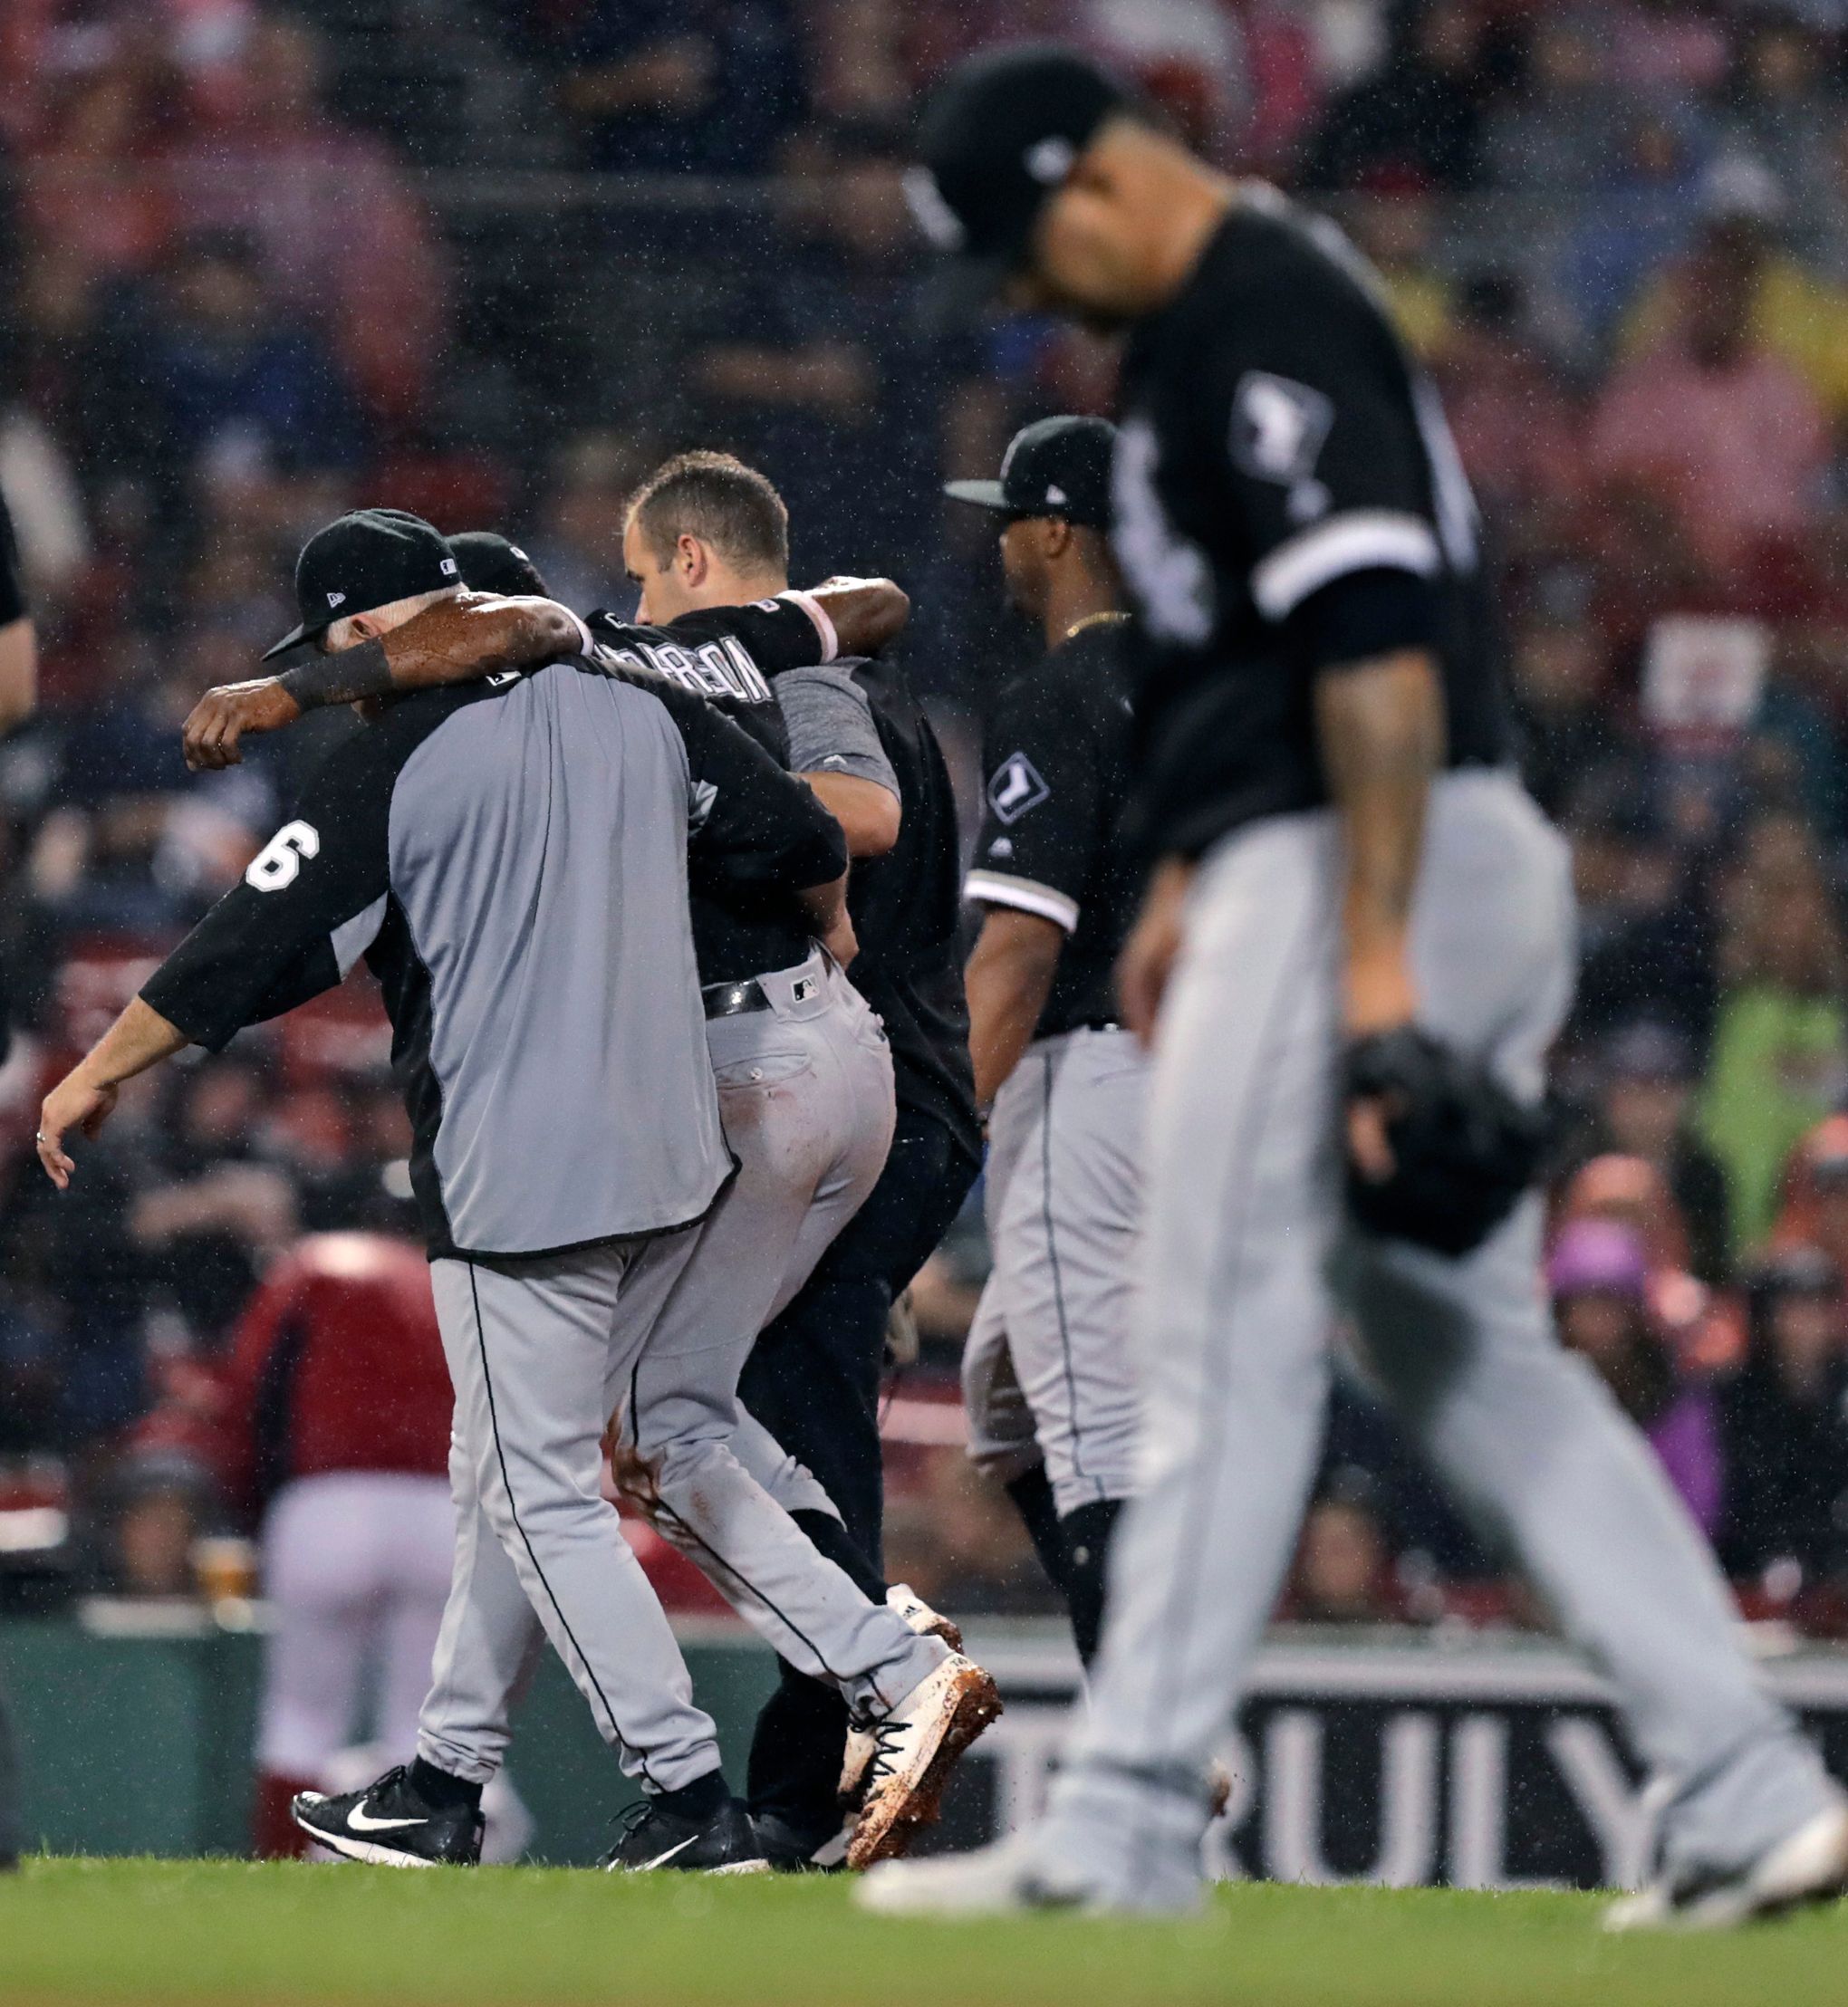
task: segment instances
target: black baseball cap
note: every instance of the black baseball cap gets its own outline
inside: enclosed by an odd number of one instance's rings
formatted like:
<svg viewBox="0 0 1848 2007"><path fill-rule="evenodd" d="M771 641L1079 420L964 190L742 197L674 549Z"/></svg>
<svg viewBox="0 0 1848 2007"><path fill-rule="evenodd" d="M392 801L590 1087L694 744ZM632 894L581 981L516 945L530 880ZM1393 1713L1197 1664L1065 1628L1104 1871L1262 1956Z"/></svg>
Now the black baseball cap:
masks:
<svg viewBox="0 0 1848 2007"><path fill-rule="evenodd" d="M1010 519L1054 517L1098 530L1108 529L1111 519L1111 475L1116 428L1102 418L1061 415L1038 421L1017 432L1006 451L997 481L965 480L946 484L944 493L953 498L1007 515Z"/></svg>
<svg viewBox="0 0 1848 2007"><path fill-rule="evenodd" d="M486 530L460 533L448 539L449 550L460 567L461 581L473 590L510 597L548 597L547 588L539 571L524 550L502 535Z"/></svg>
<svg viewBox="0 0 1848 2007"><path fill-rule="evenodd" d="M457 586L461 582L457 561L439 532L423 519L395 509L363 509L343 515L312 536L297 558L294 579L300 622L263 655L266 661L316 638L340 619L413 597Z"/></svg>
<svg viewBox="0 0 1848 2007"><path fill-rule="evenodd" d="M925 110L919 135L919 163L907 175L907 194L919 224L938 249L954 254L952 292L958 304L979 306L1022 262L1043 204L1065 182L1079 157L1111 113L1131 101L1127 88L1091 59L1067 46L1041 43L1010 46L977 54L958 64L934 92Z"/></svg>

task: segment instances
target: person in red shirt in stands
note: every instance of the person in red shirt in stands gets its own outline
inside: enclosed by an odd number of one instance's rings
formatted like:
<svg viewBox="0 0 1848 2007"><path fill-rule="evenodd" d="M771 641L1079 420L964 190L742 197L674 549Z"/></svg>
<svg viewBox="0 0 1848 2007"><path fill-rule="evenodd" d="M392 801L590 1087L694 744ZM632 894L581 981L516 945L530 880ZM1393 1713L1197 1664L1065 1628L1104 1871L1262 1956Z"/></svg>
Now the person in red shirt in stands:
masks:
<svg viewBox="0 0 1848 2007"><path fill-rule="evenodd" d="M448 1474L452 1396L436 1322L427 1261L408 1242L368 1232L311 1235L272 1268L248 1305L231 1343L222 1416L220 1473L231 1502L261 1525L264 1585L275 1618L267 1645L259 1734L254 1849L265 1858L297 1854L306 1843L288 1815L296 1791L324 1787L328 1764L353 1740L364 1669L374 1666L375 1740L407 1747L413 1739L448 1586L455 1534Z"/></svg>

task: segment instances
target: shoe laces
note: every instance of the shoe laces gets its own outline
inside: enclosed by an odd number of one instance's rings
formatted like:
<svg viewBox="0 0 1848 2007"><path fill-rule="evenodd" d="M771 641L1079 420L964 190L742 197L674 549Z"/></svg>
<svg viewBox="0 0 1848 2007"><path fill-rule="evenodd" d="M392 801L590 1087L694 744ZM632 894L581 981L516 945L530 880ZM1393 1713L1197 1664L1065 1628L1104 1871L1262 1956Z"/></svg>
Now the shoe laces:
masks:
<svg viewBox="0 0 1848 2007"><path fill-rule="evenodd" d="M373 1800L405 1791L409 1789L409 1765L397 1765L387 1771L364 1790L359 1796L363 1800Z"/></svg>
<svg viewBox="0 0 1848 2007"><path fill-rule="evenodd" d="M658 1816L659 1809L653 1801L647 1797L642 1797L616 1815L611 1824L620 1829L621 1841L625 1842Z"/></svg>
<svg viewBox="0 0 1848 2007"><path fill-rule="evenodd" d="M874 1741L874 1751L865 1773L869 1790L896 1772L900 1745L905 1733L907 1724L894 1717L890 1716L868 1726Z"/></svg>

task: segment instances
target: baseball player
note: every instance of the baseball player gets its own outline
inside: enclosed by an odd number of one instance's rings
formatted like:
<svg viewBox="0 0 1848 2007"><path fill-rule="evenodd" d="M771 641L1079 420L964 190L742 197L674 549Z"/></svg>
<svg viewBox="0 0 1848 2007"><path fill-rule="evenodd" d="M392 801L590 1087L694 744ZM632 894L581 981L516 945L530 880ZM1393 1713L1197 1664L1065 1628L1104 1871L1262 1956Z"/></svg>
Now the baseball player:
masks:
<svg viewBox="0 0 1848 2007"><path fill-rule="evenodd" d="M1091 1665L1102 1627L1105 1557L1119 1509L1133 1487L1139 1402L1128 1338L1130 1275L1140 1215L1139 1155L1147 1086L1146 1055L1117 1017L1113 971L1139 889L1119 829L1128 792L1129 687L1121 584L1107 543L1112 427L1101 418L1053 418L1025 428L1009 446L997 480L952 482L945 492L1002 517L1001 556L1010 599L1044 630L1048 657L1001 690L985 724L985 816L964 892L985 914L966 973L977 1100L990 1110L985 1200L994 1265L964 1351L963 1379L973 1460L1004 1480L1069 1608L1083 1663Z"/></svg>
<svg viewBox="0 0 1848 2007"><path fill-rule="evenodd" d="M227 1495L262 1523L264 1591L276 1620L265 1641L255 1827L255 1852L269 1858L299 1856L308 1844L288 1811L297 1792L325 1786L329 1764L351 1743L362 1676L370 1665L377 1674L376 1739L396 1748L413 1737L449 1584L455 1524L447 1477L452 1401L426 1260L407 1243L380 1234L351 1232L308 1236L269 1271L238 1321L226 1369L219 1470Z"/></svg>
<svg viewBox="0 0 1848 2007"><path fill-rule="evenodd" d="M958 851L953 799L940 748L900 668L884 659L843 657L834 663L831 694L869 716L896 795L877 779L871 744L850 765L833 744L801 723L829 672L775 671L772 688L789 718L789 762L842 822L855 861L848 898L859 946L852 982L879 1015L892 1048L898 1113L883 1169L871 1192L826 1248L804 1287L763 1332L744 1370L741 1393L759 1431L741 1433L739 1452L771 1492L794 1509L812 1476L879 1582L883 1484L877 1406L886 1328L891 1307L955 1216L979 1162L958 944ZM647 482L630 510L624 562L642 590L644 617L672 620L676 631L730 600L784 591L787 545L763 523L754 539L736 533L752 514L735 478L727 511L692 509L702 478L718 479L724 456L692 456ZM832 1865L841 1847L840 1796L852 1800L877 1753L863 1735L849 1741L843 1700L785 1656L782 1681L758 1718L747 1775L754 1823L777 1866ZM920 1624L933 1619L900 1585L892 1596ZM865 1813L856 1823L849 1864L861 1858Z"/></svg>
<svg viewBox="0 0 1848 2007"><path fill-rule="evenodd" d="M609 1865L740 1873L764 1865L747 1819L725 1787L709 1719L695 1706L672 1635L598 1487L606 1417L642 1360L652 1320L733 1171L719 1129L687 911L689 858L706 883L797 898L823 938L841 934L843 850L833 820L735 727L673 687L574 658L539 672L397 703L314 775L297 813L43 1107L39 1154L55 1185L69 1183L65 1134L105 1120L123 1080L192 1042L209 1045L332 984L362 952L381 979L416 1139L410 1175L432 1245L436 1306L457 1399L451 1473L458 1514L456 1564L417 1761L343 1798L298 1798L294 1816L315 1839L352 1858L419 1867L479 1857L479 1791L499 1756L495 1723L481 1723L456 1770L432 1760L431 1711L461 1733L468 1695L499 1693L518 1671L486 1661L505 1628L475 1619L510 1569L646 1799ZM884 1795L904 1803L922 1791L959 1723L962 1661L866 1599L742 1478L727 1485L718 1454L698 1531L746 1534L776 1642L842 1683L881 1724ZM332 649L377 637L458 587L457 561L428 523L363 511L311 539L296 571L302 638Z"/></svg>
<svg viewBox="0 0 1848 2007"><path fill-rule="evenodd" d="M1105 1635L1083 1720L1043 1822L980 1861L889 1867L861 1895L887 1911L1062 1904L1119 1911L1183 1910L1199 1900L1205 1769L1279 1590L1316 1460L1334 1301L1350 1309L1381 1384L1431 1463L1508 1545L1568 1631L1604 1669L1662 1798L1659 1879L1612 1913L1614 1925L1726 1925L1848 1886L1848 1804L1742 1655L1725 1586L1692 1524L1607 1393L1555 1341L1537 1279L1542 1199L1532 1188L1544 1060L1572 990L1573 916L1565 850L1514 777L1471 498L1433 391L1396 340L1371 275L1338 233L1263 187L1227 182L1143 119L1110 78L1076 54L1034 47L977 58L953 72L927 116L917 205L939 238L1019 298L1127 331L1114 479L1114 543L1140 622L1135 814L1156 868L1121 968L1125 1015L1155 1039L1138 1346L1146 1365L1146 1459L1113 1548Z"/></svg>

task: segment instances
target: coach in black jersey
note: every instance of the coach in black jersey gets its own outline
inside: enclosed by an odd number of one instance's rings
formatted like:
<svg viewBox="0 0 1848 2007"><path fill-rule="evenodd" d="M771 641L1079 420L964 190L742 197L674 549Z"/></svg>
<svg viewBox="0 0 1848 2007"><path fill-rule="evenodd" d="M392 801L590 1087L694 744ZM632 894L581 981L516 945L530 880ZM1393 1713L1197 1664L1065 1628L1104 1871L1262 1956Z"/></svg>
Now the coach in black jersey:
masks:
<svg viewBox="0 0 1848 2007"><path fill-rule="evenodd" d="M1397 340L1371 272L1333 226L1198 162L1087 60L1060 49L1012 48L959 65L927 113L912 193L920 218L975 283L1127 334L1114 475L1114 543L1138 618L1136 827L1155 874L1121 970L1126 1016L1155 1043L1138 1351L1146 1363L1143 1486L1119 1527L1092 1702L1043 1821L996 1861L885 1868L865 1895L892 1911L1071 1901L1119 1911L1185 1909L1199 1901L1206 1763L1229 1717L1287 1564L1316 1457L1336 1303L1352 1313L1378 1378L1429 1459L1506 1541L1565 1628L1611 1676L1635 1746L1660 1780L1662 1878L1614 1923L1728 1922L1848 1887L1848 1806L1734 1641L1725 1584L1629 1424L1554 1340L1537 1276L1543 1202L1533 1192L1464 1256L1359 1227L1343 1191L1391 1175L1386 1106L1362 1086L1384 1053L1428 1050L1487 1070L1508 1094L1533 1104L1573 984L1572 906L1565 850L1513 776L1472 500L1434 391Z"/></svg>
<svg viewBox="0 0 1848 2007"><path fill-rule="evenodd" d="M1101 1633L1105 1560L1117 1512L1133 1490L1139 1406L1129 1335L1131 1266L1139 1223L1147 1064L1138 1042L1118 1021L1113 971L1140 891L1121 832L1129 788L1129 680L1121 584L1107 543L1113 428L1101 418L1068 417L1030 425L1009 444L997 480L952 482L945 492L999 517L1001 554L1010 600L1044 629L1048 656L999 690L985 721L985 815L964 893L985 915L966 973L977 1101L990 1110L985 1203L994 1263L963 1354L963 1384L973 1458L1006 1484L1070 1610L1082 1659L1089 1666Z"/></svg>

